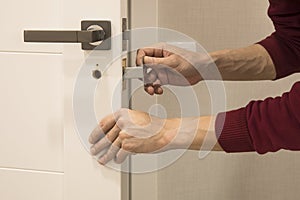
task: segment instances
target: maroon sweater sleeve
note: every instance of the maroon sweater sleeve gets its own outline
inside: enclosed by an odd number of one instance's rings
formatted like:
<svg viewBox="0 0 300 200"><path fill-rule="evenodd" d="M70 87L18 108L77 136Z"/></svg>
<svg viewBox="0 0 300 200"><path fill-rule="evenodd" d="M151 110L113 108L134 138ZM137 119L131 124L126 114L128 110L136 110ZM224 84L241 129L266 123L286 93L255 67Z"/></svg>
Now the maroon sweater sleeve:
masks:
<svg viewBox="0 0 300 200"><path fill-rule="evenodd" d="M268 52L272 59L275 65L277 74L277 79L281 78L296 72L300 72L300 0L270 0L270 6L268 12L269 17L272 19L276 31L272 35L261 41L258 44L262 45Z"/></svg>
<svg viewBox="0 0 300 200"><path fill-rule="evenodd" d="M282 97L273 98L269 98L263 101L253 101L244 108L224 113L218 114L215 125L216 133L219 143L226 152L242 152L255 151L259 153L275 152L281 149L292 150L300 150L300 81L293 86L290 92L283 94ZM275 65L277 74L277 79L300 71L300 0L270 0L269 15L273 22L276 30L272 35L259 43L268 51Z"/></svg>

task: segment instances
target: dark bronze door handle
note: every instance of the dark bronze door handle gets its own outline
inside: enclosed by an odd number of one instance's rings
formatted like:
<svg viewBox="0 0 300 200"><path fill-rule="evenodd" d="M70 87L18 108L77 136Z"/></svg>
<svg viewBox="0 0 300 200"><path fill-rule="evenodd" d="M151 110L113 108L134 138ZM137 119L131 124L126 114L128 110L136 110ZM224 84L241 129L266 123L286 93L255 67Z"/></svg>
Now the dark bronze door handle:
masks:
<svg viewBox="0 0 300 200"><path fill-rule="evenodd" d="M109 50L111 47L111 42L109 39L111 36L111 21L81 21L81 30L24 30L24 42L48 43L82 43L82 50L92 50L94 49L99 50Z"/></svg>
<svg viewBox="0 0 300 200"><path fill-rule="evenodd" d="M24 42L35 42L56 43L92 43L96 42L101 41L104 39L105 33L103 30L93 30L73 31L57 31L35 30L25 30L24 33Z"/></svg>

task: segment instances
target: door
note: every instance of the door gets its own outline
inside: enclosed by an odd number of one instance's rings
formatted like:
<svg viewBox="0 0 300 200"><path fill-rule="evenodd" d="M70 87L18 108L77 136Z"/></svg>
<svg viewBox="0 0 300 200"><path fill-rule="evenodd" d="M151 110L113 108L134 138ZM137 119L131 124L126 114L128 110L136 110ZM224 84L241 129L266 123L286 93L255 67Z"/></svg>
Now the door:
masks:
<svg viewBox="0 0 300 200"><path fill-rule="evenodd" d="M89 155L82 144L78 135L74 117L74 108L72 102L73 93L78 73L82 66L85 59L89 59L89 51L82 51L80 43L79 44L64 45L63 55L64 57L64 103L64 131L65 134L64 139L64 199L68 200L79 199L77 200L87 199L91 200L102 199L108 199L117 200L121 199L121 173L117 171L101 166ZM121 0L115 0L108 1L100 0L76 1L70 0L63 0L64 4L63 9L63 19L64 29L78 29L81 21L84 19L93 20L107 20L111 21L112 31L112 35L117 35L121 33L122 18L121 13ZM100 102L96 102L98 110L97 117L101 118L113 111L109 105L113 96L112 90L121 78L122 67L121 66L121 61L117 61L103 74L101 82L97 89L101 94ZM91 72L96 65L103 68L101 59L106 60L105 56L115 49L105 51L100 51L96 53L99 57L96 62L91 64ZM113 91L121 93L121 90L116 89ZM121 99L119 99L119 107L121 104ZM93 79L91 75L88 79ZM120 42L119 46L123 45Z"/></svg>
<svg viewBox="0 0 300 200"><path fill-rule="evenodd" d="M73 1L69 0L48 0L38 1L34 0L22 1L13 0L4 2L0 14L1 33L0 46L0 66L1 110L0 117L1 121L0 134L0 199L17 200L21 199L36 200L41 199L54 200L109 199L116 200L121 199L121 172L104 167L100 167L81 142L74 116L73 93L79 71L90 57L91 51L81 49L81 44L23 43L23 30L29 29L50 30L79 30L82 20L103 20L110 21L112 35L119 35L122 30L122 17L127 14L121 10L126 10L127 0L113 0L109 1L99 0ZM101 83L98 84L95 96L101 95L101 100L96 106L98 119L113 111L107 104L115 94L121 96L121 87L116 87L122 79L122 73L121 60L117 60L102 74ZM91 62L91 76L86 77L87 80L93 79L92 72L95 68L100 68L105 56L114 53L114 48L97 52L98 57L96 62ZM121 106L121 98L115 101L116 108ZM120 42L114 46L122 47Z"/></svg>

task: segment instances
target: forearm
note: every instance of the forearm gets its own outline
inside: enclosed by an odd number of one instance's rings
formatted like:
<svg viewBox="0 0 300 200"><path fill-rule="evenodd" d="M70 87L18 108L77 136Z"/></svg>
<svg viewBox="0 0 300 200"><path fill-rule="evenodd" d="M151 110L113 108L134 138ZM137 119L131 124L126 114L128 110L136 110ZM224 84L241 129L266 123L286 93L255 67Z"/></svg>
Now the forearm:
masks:
<svg viewBox="0 0 300 200"><path fill-rule="evenodd" d="M271 58L267 51L259 44L257 44L244 48L229 50L223 50L210 53L210 55L217 66L222 76L223 80L272 80L276 78L276 72L275 67Z"/></svg>
<svg viewBox="0 0 300 200"><path fill-rule="evenodd" d="M227 50L217 51L210 54L210 55L217 66L224 80L272 80L276 78L276 72L275 67L271 58L267 51L260 45L256 44L245 48L231 50ZM207 116L205 117L200 117L198 125L197 132L189 148L191 150L197 150L204 149L202 150L224 151L218 141L215 130L215 124L216 116Z"/></svg>
<svg viewBox="0 0 300 200"><path fill-rule="evenodd" d="M164 145L170 144L170 149L175 149L204 150L223 151L223 150L219 143L215 133L215 116L205 116L203 117L193 118L171 119L167 120L165 130L169 130L164 133Z"/></svg>

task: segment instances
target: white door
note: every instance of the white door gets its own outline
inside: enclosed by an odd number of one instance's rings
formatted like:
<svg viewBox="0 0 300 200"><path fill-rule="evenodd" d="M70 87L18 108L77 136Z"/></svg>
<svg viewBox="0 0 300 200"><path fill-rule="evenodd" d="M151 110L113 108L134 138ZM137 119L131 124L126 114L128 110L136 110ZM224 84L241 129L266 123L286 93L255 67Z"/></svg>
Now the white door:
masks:
<svg viewBox="0 0 300 200"><path fill-rule="evenodd" d="M0 87L1 91L0 110L0 199L11 200L38 200L42 199L51 200L63 200L102 199L117 200L121 199L121 173L105 167L100 167L83 146L78 136L73 111L73 93L77 75L85 60L89 58L90 51L83 51L80 44L23 43L23 30L30 29L80 30L81 20L111 20L112 35L119 35L122 30L122 13L121 5L127 5L126 0L87 0L83 1L65 0L31 0L23 1L13 0L2 2L0 17L1 30L0 45ZM121 89L115 87L121 79L122 73L121 61L117 60L102 76L102 84L96 88L102 93L101 100L97 105L97 117L100 118L113 111L107 104L115 93L121 94ZM105 56L114 50L98 51L97 65L101 67L101 59L105 60ZM118 99L116 105L121 106L121 99ZM121 47L122 43L116 45ZM113 93L110 91L115 88ZM92 76L86 78L92 79Z"/></svg>

